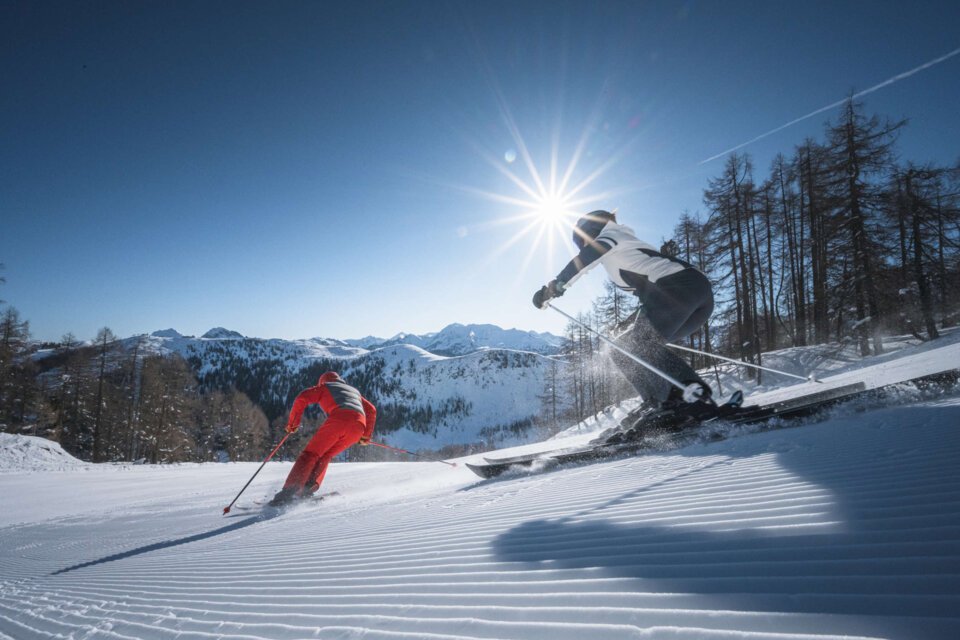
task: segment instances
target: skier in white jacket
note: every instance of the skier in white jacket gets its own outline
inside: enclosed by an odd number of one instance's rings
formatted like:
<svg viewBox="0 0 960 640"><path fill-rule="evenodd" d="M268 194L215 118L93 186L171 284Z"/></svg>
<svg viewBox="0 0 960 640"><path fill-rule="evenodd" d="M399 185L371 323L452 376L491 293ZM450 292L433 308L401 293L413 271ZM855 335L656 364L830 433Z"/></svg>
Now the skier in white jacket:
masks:
<svg viewBox="0 0 960 640"><path fill-rule="evenodd" d="M615 286L637 295L641 308L622 324L615 343L686 385L697 383L703 387L702 399L695 403L684 403L682 390L613 349L612 354L615 362L648 406L698 414L713 404L709 387L685 361L664 344L687 337L703 325L712 313L714 303L711 283L703 273L685 261L662 254L652 246L638 239L632 229L618 223L614 213L598 210L583 216L574 227L573 240L580 251L553 280L536 292L532 302L539 308L545 308L547 301L560 295L590 268L601 262Z"/></svg>

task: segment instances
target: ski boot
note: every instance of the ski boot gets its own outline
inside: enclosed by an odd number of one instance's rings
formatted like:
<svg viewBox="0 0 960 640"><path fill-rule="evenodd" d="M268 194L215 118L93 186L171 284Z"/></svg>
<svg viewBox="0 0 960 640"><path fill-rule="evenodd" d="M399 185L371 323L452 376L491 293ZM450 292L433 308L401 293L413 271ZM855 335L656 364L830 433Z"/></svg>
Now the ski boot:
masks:
<svg viewBox="0 0 960 640"><path fill-rule="evenodd" d="M721 404L717 406L721 417L731 416L739 413L744 401L744 396L742 390L736 390Z"/></svg>
<svg viewBox="0 0 960 640"><path fill-rule="evenodd" d="M677 418L681 426L692 423L697 423L717 417L722 413L717 405L713 400L711 388L697 381L685 382L685 388L673 387L660 407L662 411L669 413Z"/></svg>
<svg viewBox="0 0 960 640"><path fill-rule="evenodd" d="M274 507L278 507L287 505L294 501L298 496L298 492L296 488L292 487L285 487L275 494L268 504L268 506Z"/></svg>

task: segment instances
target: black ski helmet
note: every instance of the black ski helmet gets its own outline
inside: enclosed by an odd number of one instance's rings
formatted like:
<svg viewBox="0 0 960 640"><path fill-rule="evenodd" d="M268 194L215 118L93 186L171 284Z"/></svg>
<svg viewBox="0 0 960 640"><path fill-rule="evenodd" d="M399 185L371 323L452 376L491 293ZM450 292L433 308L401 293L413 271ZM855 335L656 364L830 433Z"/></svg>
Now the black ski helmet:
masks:
<svg viewBox="0 0 960 640"><path fill-rule="evenodd" d="M596 210L585 215L579 219L574 228L572 238L574 243L580 251L582 250L587 242L591 241L597 237L605 225L609 222L615 220L615 214L604 210Z"/></svg>

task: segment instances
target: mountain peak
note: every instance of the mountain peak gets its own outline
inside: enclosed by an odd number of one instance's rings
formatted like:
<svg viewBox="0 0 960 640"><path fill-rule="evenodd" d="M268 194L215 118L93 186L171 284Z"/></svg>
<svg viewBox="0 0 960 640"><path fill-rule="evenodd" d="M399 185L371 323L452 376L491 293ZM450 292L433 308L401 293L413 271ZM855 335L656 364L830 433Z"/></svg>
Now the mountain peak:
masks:
<svg viewBox="0 0 960 640"><path fill-rule="evenodd" d="M171 328L167 328L169 329L155 331L149 335L153 337L166 338L180 338L185 337L177 331Z"/></svg>
<svg viewBox="0 0 960 640"><path fill-rule="evenodd" d="M244 339L243 335L235 331L229 330L222 327L216 327L211 329L201 336L201 338L206 339L228 340L235 339Z"/></svg>

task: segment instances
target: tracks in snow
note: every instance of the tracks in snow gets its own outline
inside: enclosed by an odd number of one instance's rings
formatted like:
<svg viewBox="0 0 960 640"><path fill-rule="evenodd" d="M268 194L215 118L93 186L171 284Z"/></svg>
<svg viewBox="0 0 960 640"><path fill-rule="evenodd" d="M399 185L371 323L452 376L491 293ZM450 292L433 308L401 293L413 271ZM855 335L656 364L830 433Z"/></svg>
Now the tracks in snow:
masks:
<svg viewBox="0 0 960 640"><path fill-rule="evenodd" d="M932 412L924 422L906 409L889 409L788 432L773 432L647 457L576 467L548 474L477 483L462 476L435 491L404 501L402 482L381 490L398 492L398 500L375 503L352 501L349 482L335 486L345 495L339 503L292 510L275 519L218 519L206 508L185 508L152 518L120 514L101 521L78 518L1 529L0 638L169 638L173 639L376 638L711 638L955 637L960 627L960 440L960 406L915 410ZM362 476L353 472L357 485L378 486L376 466ZM435 472L429 465L409 464L410 476Z"/></svg>

